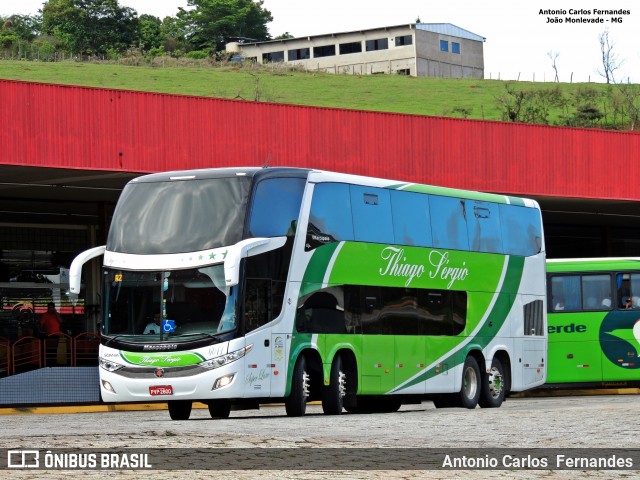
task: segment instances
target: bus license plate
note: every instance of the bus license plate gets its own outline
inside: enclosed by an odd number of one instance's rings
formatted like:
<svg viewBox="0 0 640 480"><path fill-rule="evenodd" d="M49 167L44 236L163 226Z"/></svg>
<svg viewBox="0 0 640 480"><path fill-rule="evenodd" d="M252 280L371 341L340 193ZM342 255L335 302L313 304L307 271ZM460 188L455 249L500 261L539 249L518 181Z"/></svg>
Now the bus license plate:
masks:
<svg viewBox="0 0 640 480"><path fill-rule="evenodd" d="M149 392L151 396L166 395L173 395L173 389L171 385L165 385L163 386L150 386L149 388Z"/></svg>

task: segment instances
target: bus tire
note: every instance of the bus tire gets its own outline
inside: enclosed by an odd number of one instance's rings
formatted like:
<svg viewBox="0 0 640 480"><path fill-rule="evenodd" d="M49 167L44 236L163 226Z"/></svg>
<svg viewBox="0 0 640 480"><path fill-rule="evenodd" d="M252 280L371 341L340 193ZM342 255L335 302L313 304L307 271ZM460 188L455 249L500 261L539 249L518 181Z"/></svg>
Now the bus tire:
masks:
<svg viewBox="0 0 640 480"><path fill-rule="evenodd" d="M192 409L192 402L187 400L176 400L168 402L168 408L171 420L188 420Z"/></svg>
<svg viewBox="0 0 640 480"><path fill-rule="evenodd" d="M496 408L500 407L504 400L505 394L505 378L503 366L499 359L494 357L492 363L490 373L482 373L482 386L479 401L479 405L483 408Z"/></svg>
<svg viewBox="0 0 640 480"><path fill-rule="evenodd" d="M330 374L330 384L322 388L322 408L325 415L341 415L344 405L344 400L347 390L347 375L344 370L341 355L336 355L332 364Z"/></svg>
<svg viewBox="0 0 640 480"><path fill-rule="evenodd" d="M228 418L230 414L231 408L231 402L227 400L213 400L208 403L208 409L210 414L212 418Z"/></svg>
<svg viewBox="0 0 640 480"><path fill-rule="evenodd" d="M306 362L304 355L300 355L297 360L292 377L291 391L289 396L285 400L285 406L286 414L291 417L302 416L306 413L306 403L309 396L310 386L310 377L307 371Z"/></svg>
<svg viewBox="0 0 640 480"><path fill-rule="evenodd" d="M477 361L472 356L468 356L465 361L462 373L462 385L459 393L460 403L463 408L473 409L478 405L481 389L481 376Z"/></svg>

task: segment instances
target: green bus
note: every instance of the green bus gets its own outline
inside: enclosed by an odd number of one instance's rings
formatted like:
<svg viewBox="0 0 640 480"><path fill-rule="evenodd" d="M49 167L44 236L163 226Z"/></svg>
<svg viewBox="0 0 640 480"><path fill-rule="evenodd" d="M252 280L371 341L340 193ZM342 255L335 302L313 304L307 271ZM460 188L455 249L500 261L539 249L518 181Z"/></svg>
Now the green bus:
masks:
<svg viewBox="0 0 640 480"><path fill-rule="evenodd" d="M280 168L228 168L159 173L133 179L124 189L115 210L106 245L82 253L73 262L70 273L70 292L79 293L82 263L104 253L100 362L101 395L104 402L167 402L172 419L188 419L194 400L207 404L213 417L227 417L231 409L256 408L261 403L284 402L288 416L303 415L309 400L320 400L325 413L397 410L404 403L433 399L437 407L499 407L506 394L536 387L545 382L547 345L546 328L545 253L540 210L535 201L507 196L466 191L308 169Z"/></svg>
<svg viewBox="0 0 640 480"><path fill-rule="evenodd" d="M546 387L564 388L569 387L639 387L640 381L640 258L595 258L591 259L551 259L547 260L548 290L548 370Z"/></svg>

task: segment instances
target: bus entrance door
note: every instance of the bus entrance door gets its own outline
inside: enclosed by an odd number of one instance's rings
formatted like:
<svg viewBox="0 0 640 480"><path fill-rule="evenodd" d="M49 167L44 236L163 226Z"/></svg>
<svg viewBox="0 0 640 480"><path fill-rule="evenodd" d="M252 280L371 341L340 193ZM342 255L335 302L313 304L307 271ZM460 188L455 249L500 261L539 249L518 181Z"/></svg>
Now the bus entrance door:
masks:
<svg viewBox="0 0 640 480"><path fill-rule="evenodd" d="M244 381L247 397L269 397L271 394L271 385L273 369L272 364L272 350L271 331L267 328L263 328L246 334L246 346L253 345L251 349L247 354L245 358L245 372Z"/></svg>

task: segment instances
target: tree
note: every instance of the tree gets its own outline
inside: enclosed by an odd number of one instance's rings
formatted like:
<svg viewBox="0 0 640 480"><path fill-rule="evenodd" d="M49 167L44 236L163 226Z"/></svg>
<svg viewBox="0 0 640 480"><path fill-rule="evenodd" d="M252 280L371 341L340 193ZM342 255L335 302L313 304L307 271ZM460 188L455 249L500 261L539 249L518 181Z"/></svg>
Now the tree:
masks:
<svg viewBox="0 0 640 480"><path fill-rule="evenodd" d="M43 32L54 36L67 48L72 52L78 54L103 54L110 50L123 51L135 41L138 24L137 12L129 7L122 7L118 4L118 0L49 0L44 6L42 13L43 23Z"/></svg>
<svg viewBox="0 0 640 480"><path fill-rule="evenodd" d="M271 13L262 7L264 1L240 0L188 0L187 4L196 8L189 10L180 8L177 16L187 33L186 37L193 49L217 51L224 50L226 44L234 38L250 38L257 41L267 40L270 38L266 24L273 20Z"/></svg>
<svg viewBox="0 0 640 480"><path fill-rule="evenodd" d="M602 71L598 70L598 74L605 78L607 84L614 82L614 72L624 64L624 59L620 60L614 52L614 44L609 37L609 31L606 30L600 34L599 38L601 53L601 58L603 67Z"/></svg>
<svg viewBox="0 0 640 480"><path fill-rule="evenodd" d="M550 51L546 54L550 59L552 63L552 67L555 73L555 77L554 82L559 82L558 70L557 63L557 59L559 56L559 52L554 51Z"/></svg>
<svg viewBox="0 0 640 480"><path fill-rule="evenodd" d="M166 16L162 21L161 28L161 34L163 38L163 42L164 52L171 53L179 51L184 51L188 46L185 39L186 32L180 21L175 17Z"/></svg>
<svg viewBox="0 0 640 480"><path fill-rule="evenodd" d="M153 48L157 48L161 46L165 38L162 32L162 21L157 17L148 14L144 14L139 17L138 25L137 38L138 46L144 50L149 50Z"/></svg>
<svg viewBox="0 0 640 480"><path fill-rule="evenodd" d="M559 86L550 89L540 90L522 90L518 91L512 88L510 84L506 83L504 93L495 99L502 112L502 118L506 121L543 124L549 124L548 118L551 107L558 107L563 105L564 101L562 91Z"/></svg>
<svg viewBox="0 0 640 480"><path fill-rule="evenodd" d="M569 97L566 103L566 107L573 107L575 110L559 116L559 123L562 125L575 127L592 128L599 126L604 116L604 114L598 106L599 102L605 99L605 95L601 90L588 87L578 87Z"/></svg>
<svg viewBox="0 0 640 480"><path fill-rule="evenodd" d="M291 39L296 38L292 35L291 35L288 31L274 37L272 38L275 40L280 40Z"/></svg>
<svg viewBox="0 0 640 480"><path fill-rule="evenodd" d="M623 108L625 112L627 127L630 130L635 130L639 128L640 124L640 89L638 85L627 83L621 83L616 86L622 101Z"/></svg>
<svg viewBox="0 0 640 480"><path fill-rule="evenodd" d="M39 16L21 15L16 14L5 18L0 17L0 36L7 35L15 36L18 39L26 41L30 41L34 40L40 31L41 27L41 19Z"/></svg>

